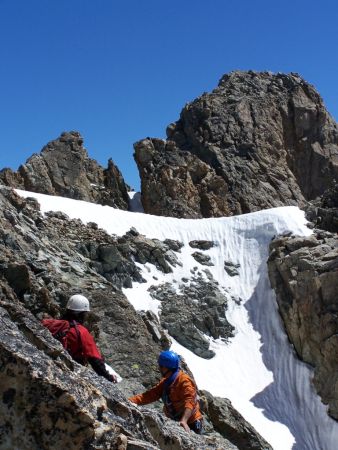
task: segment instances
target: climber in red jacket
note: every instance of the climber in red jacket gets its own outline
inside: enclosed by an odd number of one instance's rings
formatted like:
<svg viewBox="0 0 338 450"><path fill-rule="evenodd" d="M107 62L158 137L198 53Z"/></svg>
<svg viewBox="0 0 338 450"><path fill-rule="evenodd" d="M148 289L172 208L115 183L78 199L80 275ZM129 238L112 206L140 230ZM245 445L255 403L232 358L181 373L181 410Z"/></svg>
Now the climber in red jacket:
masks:
<svg viewBox="0 0 338 450"><path fill-rule="evenodd" d="M66 312L61 320L55 319L46 319L42 320L42 324L52 333L55 338L59 340L75 361L85 366L89 362L96 373L114 383L118 382L116 376L109 373L106 369L104 360L95 343L94 339L83 323L87 314L90 310L89 300L82 295L76 294L69 298L66 308Z"/></svg>

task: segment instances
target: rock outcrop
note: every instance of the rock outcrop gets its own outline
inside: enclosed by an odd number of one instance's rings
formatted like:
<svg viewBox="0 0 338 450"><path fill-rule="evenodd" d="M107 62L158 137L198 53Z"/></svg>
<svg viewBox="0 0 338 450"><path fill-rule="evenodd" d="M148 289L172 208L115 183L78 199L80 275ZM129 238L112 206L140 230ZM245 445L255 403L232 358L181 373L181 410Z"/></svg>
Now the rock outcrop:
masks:
<svg viewBox="0 0 338 450"><path fill-rule="evenodd" d="M314 234L309 237L280 236L271 242L269 259L268 264L271 283L276 292L280 312L289 338L300 358L314 367L314 385L323 402L329 406L329 414L338 421L338 270L338 238L336 233L320 230L315 230Z"/></svg>
<svg viewBox="0 0 338 450"><path fill-rule="evenodd" d="M132 287L132 281L143 282L141 271L135 263L145 264L146 262L153 264L156 268L164 273L168 273L172 272L172 266L181 265L172 248L177 249L174 251L179 251L181 244L175 241L169 240L162 242L157 239L148 239L144 236L139 234L134 227L122 237L110 236L106 233L98 230L96 224L91 224L90 228L94 227L94 231L88 232L86 227L82 227L81 239L77 244L77 248L84 256L92 261L90 265L93 269L110 281L118 288L125 287ZM64 235L68 236L68 230L64 226ZM50 213L47 217L55 217L55 213ZM101 236L100 240L97 238Z"/></svg>
<svg viewBox="0 0 338 450"><path fill-rule="evenodd" d="M241 415L235 409L229 400L217 397L213 397L208 391L201 391L200 393L205 404L205 407L208 413L208 417L212 420L215 429L224 436L231 436L231 440L240 450L257 449L272 450L272 448Z"/></svg>
<svg viewBox="0 0 338 450"><path fill-rule="evenodd" d="M226 317L227 303L227 296L222 292L210 273L207 280L202 276L201 271L193 274L192 280L183 280L177 291L171 284L167 283L150 287L150 295L161 302L160 322L164 329L181 344L199 356L208 359L212 358L216 353L209 349L210 343L205 335L216 339L220 338L226 340L233 336L234 327L228 322Z"/></svg>
<svg viewBox="0 0 338 450"><path fill-rule="evenodd" d="M322 195L338 177L338 126L328 113L318 93L297 74L273 74L268 72L260 73L250 72L236 72L223 76L217 88L210 93L206 93L184 107L179 120L167 128L167 141L149 138L135 143L135 157L139 170L142 186L142 201L145 212L159 215L192 218L234 215L285 205L305 205L307 201Z"/></svg>
<svg viewBox="0 0 338 450"><path fill-rule="evenodd" d="M3 169L0 173L0 181L5 185L34 192L60 196L102 204L122 209L128 209L129 198L127 192L127 187L120 172L111 159L108 162L108 166L105 170L94 160L89 158L86 150L83 146L83 139L77 131L63 132L59 138L48 143L42 150L40 154L35 154L28 159L26 163L20 166L16 173L9 169Z"/></svg>

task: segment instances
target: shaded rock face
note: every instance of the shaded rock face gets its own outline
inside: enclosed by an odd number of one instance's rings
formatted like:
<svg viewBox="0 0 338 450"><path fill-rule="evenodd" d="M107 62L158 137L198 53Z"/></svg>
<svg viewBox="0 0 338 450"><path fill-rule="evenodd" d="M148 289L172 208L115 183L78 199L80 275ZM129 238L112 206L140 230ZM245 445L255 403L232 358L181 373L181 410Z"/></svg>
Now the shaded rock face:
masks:
<svg viewBox="0 0 338 450"><path fill-rule="evenodd" d="M180 286L178 290L168 283L151 287L150 292L151 296L161 302L160 323L169 333L173 337L181 344L186 347L199 356L208 359L212 358L215 354L209 347L210 343L205 335L209 336L215 339L221 338L226 340L233 336L234 327L226 320L227 298L221 291L209 272L209 279L205 280L201 274L195 274L191 280L185 280Z"/></svg>
<svg viewBox="0 0 338 450"><path fill-rule="evenodd" d="M271 253L268 262L270 281L276 292L279 308L288 336L300 358L314 367L314 383L317 391L324 403L329 405L329 413L333 418L338 419L338 285L338 235L316 229L315 234L307 238L281 236L272 241L270 248Z"/></svg>
<svg viewBox="0 0 338 450"><path fill-rule="evenodd" d="M83 146L83 139L79 132L72 131L63 133L59 138L48 143L42 150L40 154L34 154L19 168L18 172L14 172L9 169L3 169L0 173L0 180L6 185L44 194L55 195L107 205L121 209L128 209L128 197L126 185L120 172L110 158L107 169L103 169L96 161L89 158L86 150Z"/></svg>
<svg viewBox="0 0 338 450"><path fill-rule="evenodd" d="M309 220L314 223L314 226L321 229L333 232L338 233L338 182L333 187L324 192L324 194L318 199L310 203L306 209L306 215Z"/></svg>
<svg viewBox="0 0 338 450"><path fill-rule="evenodd" d="M148 138L135 144L135 157L139 170L142 186L142 202L146 213L178 217L207 217L240 214L283 205L305 205L306 201L316 198L324 192L338 175L338 130L336 122L328 114L320 97L313 87L296 74L289 75L251 72L234 72L223 77L215 90L205 94L185 106L178 121L167 128L167 141Z"/></svg>

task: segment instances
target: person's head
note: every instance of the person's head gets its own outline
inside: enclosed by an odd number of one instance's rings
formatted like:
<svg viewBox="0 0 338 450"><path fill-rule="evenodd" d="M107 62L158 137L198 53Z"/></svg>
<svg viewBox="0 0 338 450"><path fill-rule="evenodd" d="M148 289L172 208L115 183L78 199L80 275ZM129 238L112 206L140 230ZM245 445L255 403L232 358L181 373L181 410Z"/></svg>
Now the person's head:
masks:
<svg viewBox="0 0 338 450"><path fill-rule="evenodd" d="M69 299L66 306L66 314L67 318L73 319L78 321L82 323L84 321L86 314L90 311L90 307L89 300L84 296L80 294L75 294L77 295L72 295Z"/></svg>
<svg viewBox="0 0 338 450"><path fill-rule="evenodd" d="M158 363L161 374L164 376L169 372L173 372L177 370L179 367L179 357L175 352L168 350L169 351L164 351L160 353L158 360Z"/></svg>

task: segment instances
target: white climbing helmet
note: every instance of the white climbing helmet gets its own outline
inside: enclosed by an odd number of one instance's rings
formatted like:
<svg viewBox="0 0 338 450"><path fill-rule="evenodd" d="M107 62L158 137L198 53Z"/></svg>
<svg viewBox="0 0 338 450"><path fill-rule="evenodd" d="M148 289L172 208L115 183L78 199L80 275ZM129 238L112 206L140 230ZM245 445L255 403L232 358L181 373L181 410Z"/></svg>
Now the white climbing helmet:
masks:
<svg viewBox="0 0 338 450"><path fill-rule="evenodd" d="M66 308L72 311L79 312L91 311L90 310L89 300L84 296L80 294L78 294L71 296L68 300Z"/></svg>

